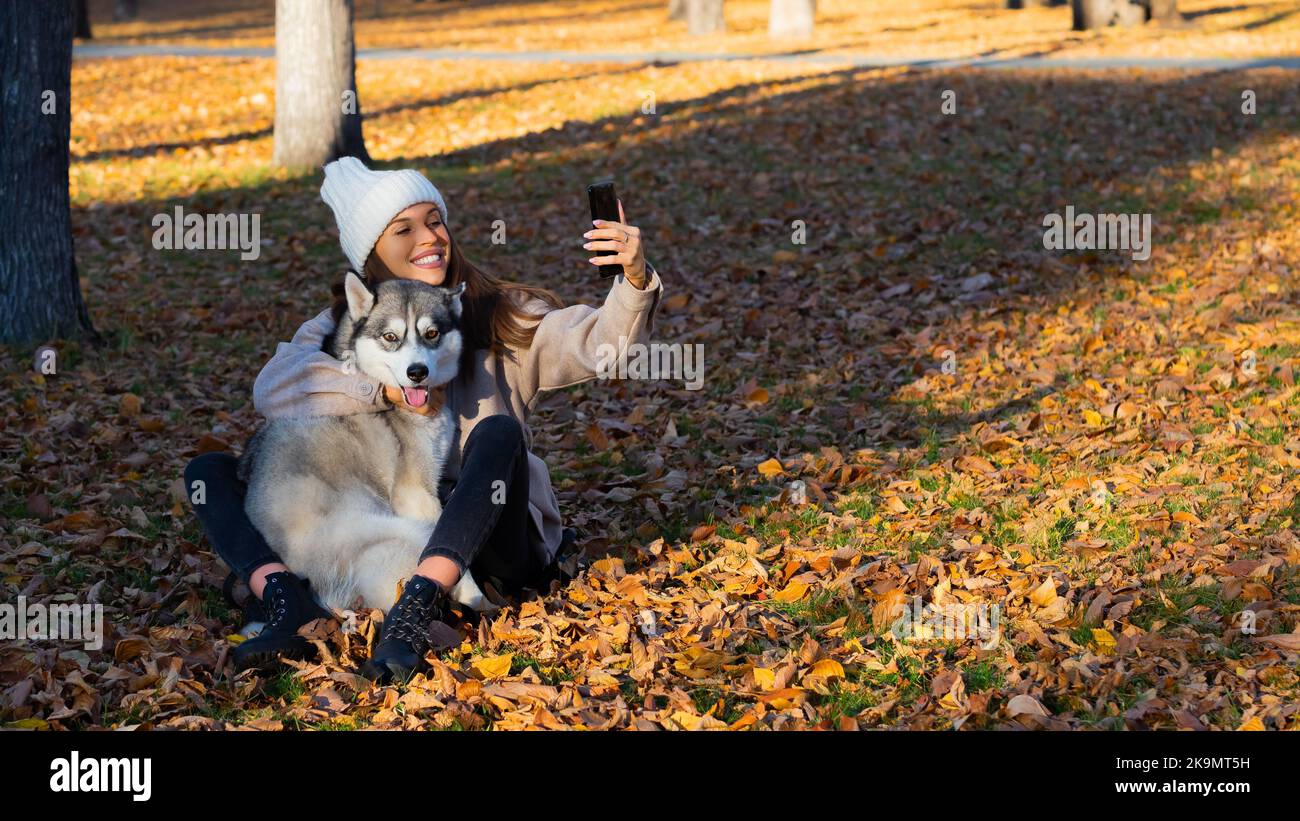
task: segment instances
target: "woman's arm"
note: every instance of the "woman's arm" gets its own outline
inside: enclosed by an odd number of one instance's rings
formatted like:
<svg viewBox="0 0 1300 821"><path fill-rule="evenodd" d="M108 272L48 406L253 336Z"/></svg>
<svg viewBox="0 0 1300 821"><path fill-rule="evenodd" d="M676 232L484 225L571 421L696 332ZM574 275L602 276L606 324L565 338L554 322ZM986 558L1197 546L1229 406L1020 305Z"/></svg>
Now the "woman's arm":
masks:
<svg viewBox="0 0 1300 821"><path fill-rule="evenodd" d="M301 326L290 342L278 344L275 354L257 376L253 389L254 408L267 418L294 416L343 415L384 410L388 407L383 398L380 383L358 372L353 364L341 361L320 349L325 337L334 331L333 319L328 309Z"/></svg>
<svg viewBox="0 0 1300 821"><path fill-rule="evenodd" d="M518 388L525 403L530 406L538 391L562 388L595 378L602 368L609 369L631 344L648 344L651 335L653 319L662 294L662 284L656 271L650 266L650 278L644 289L639 289L622 274L616 276L603 305L599 309L583 304L549 310L539 321L531 347L518 353L521 374ZM534 300L526 309L535 311L546 304Z"/></svg>

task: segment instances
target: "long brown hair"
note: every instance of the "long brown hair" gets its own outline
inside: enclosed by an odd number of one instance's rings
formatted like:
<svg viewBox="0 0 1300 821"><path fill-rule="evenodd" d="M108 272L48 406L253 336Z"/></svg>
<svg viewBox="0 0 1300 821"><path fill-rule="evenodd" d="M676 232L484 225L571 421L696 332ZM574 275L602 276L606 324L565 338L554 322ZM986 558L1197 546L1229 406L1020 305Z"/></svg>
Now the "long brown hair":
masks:
<svg viewBox="0 0 1300 821"><path fill-rule="evenodd" d="M509 355L511 349L525 349L531 346L537 326L524 324L542 317L521 307L536 297L554 308L564 308L564 303L554 292L543 288L504 281L478 267L461 252L459 242L451 238L451 228L446 226L451 239L447 273L442 286L454 287L464 281L466 288L462 300L461 330L466 342L463 353L463 365L467 363L475 350L484 349L494 354ZM372 290L381 282L397 278L372 249L364 265L361 277ZM336 324L347 307L344 285L346 271L331 288L332 300L331 311Z"/></svg>

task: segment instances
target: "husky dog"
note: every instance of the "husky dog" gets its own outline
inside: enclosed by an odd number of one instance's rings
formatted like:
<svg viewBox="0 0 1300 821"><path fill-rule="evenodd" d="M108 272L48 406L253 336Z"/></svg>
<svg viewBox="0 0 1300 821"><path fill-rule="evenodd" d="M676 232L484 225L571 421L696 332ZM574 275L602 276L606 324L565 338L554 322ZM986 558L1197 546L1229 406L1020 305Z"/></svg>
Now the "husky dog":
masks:
<svg viewBox="0 0 1300 821"><path fill-rule="evenodd" d="M359 595L364 606L387 610L397 601L399 583L411 575L441 513L437 487L457 429L455 413L447 406L429 416L399 410L332 417L281 418L269 421L253 435L239 462L239 477L248 484L245 506L251 521L293 572L308 579L321 605L337 611L350 608ZM463 342L458 326L464 283L453 291L406 279L381 282L373 292L352 272L345 281L347 308L323 349L384 385L399 385L409 406L418 407L429 401L429 390L455 378ZM452 598L478 610L494 610L467 570L451 593Z"/></svg>

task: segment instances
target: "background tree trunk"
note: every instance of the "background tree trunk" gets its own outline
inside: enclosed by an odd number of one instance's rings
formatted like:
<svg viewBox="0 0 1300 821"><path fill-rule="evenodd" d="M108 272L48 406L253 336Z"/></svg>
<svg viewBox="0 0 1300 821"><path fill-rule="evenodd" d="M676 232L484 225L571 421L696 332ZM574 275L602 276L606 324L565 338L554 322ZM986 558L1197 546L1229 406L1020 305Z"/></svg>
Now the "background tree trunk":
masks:
<svg viewBox="0 0 1300 821"><path fill-rule="evenodd" d="M75 9L74 0L52 0L40 3L16 2L0 18L0 177L0 293L0 342L27 343L86 336L96 339L81 293L73 248L69 193L69 162L71 63Z"/></svg>
<svg viewBox="0 0 1300 821"><path fill-rule="evenodd" d="M75 16L74 37L84 39L93 39L92 31L87 6L87 0L75 0Z"/></svg>
<svg viewBox="0 0 1300 821"><path fill-rule="evenodd" d="M137 0L116 0L114 9L113 18L114 21L126 21L136 19L138 13L137 4Z"/></svg>
<svg viewBox="0 0 1300 821"><path fill-rule="evenodd" d="M769 39L792 39L809 37L813 34L815 13L815 0L771 0L769 16Z"/></svg>
<svg viewBox="0 0 1300 821"><path fill-rule="evenodd" d="M317 168L342 156L354 156L367 163L371 162L363 141L360 102L356 95L355 64L351 0L277 0L275 25L276 43L276 92L273 161L277 166L296 168Z"/></svg>
<svg viewBox="0 0 1300 821"><path fill-rule="evenodd" d="M725 32L725 22L723 12L723 0L686 0L688 29L691 35L705 35Z"/></svg>
<svg viewBox="0 0 1300 821"><path fill-rule="evenodd" d="M668 20L682 20L686 19L687 13L687 7L686 0L670 0L668 8Z"/></svg>
<svg viewBox="0 0 1300 821"><path fill-rule="evenodd" d="M1148 19L1153 19L1160 23L1174 23L1183 22L1183 18L1177 9L1177 0L1148 0Z"/></svg>
<svg viewBox="0 0 1300 821"><path fill-rule="evenodd" d="M1107 27L1112 25L1131 26L1143 23L1147 18L1148 11L1144 5L1136 0L1072 0L1073 22L1073 30L1087 30Z"/></svg>

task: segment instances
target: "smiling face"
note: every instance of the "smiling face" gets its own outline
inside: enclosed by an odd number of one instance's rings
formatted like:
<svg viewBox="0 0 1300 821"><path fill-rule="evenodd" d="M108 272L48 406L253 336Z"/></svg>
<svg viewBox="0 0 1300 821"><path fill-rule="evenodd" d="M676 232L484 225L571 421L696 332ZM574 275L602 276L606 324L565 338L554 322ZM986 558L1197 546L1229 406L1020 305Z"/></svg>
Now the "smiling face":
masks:
<svg viewBox="0 0 1300 821"><path fill-rule="evenodd" d="M398 278L417 280L435 286L442 285L447 275L451 243L451 239L437 206L432 203L417 203L398 213L388 225L375 244L373 252L390 272Z"/></svg>

